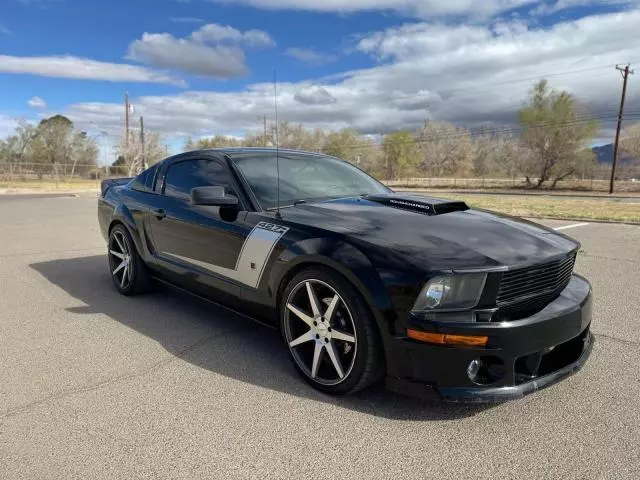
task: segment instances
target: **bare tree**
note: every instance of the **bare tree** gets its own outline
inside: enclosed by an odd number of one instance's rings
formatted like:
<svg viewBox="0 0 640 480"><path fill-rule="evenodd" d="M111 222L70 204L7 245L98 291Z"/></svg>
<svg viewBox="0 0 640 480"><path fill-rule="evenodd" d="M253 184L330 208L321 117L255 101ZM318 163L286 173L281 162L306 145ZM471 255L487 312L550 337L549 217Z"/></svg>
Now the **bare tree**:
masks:
<svg viewBox="0 0 640 480"><path fill-rule="evenodd" d="M416 138L419 144L420 152L419 168L429 176L443 176L463 173L472 170L472 160L474 148L469 130L444 122L427 122L416 134Z"/></svg>
<svg viewBox="0 0 640 480"><path fill-rule="evenodd" d="M397 179L411 170L419 153L419 148L412 133L406 130L402 130L397 132L385 135L383 142L383 147L385 167L384 177L387 179Z"/></svg>
<svg viewBox="0 0 640 480"><path fill-rule="evenodd" d="M229 136L216 134L215 136L201 138L194 142L190 137L185 145L185 151L194 150L199 150L212 148L233 147L238 147L243 145L243 141L244 140Z"/></svg>
<svg viewBox="0 0 640 480"><path fill-rule="evenodd" d="M160 134L153 132L145 132L145 138L144 149L140 136L139 131L133 130L130 132L128 144L124 138L121 138L119 146L117 147L118 153L122 160L119 166L127 168L129 178L139 173L148 166L157 163L165 157L166 151L165 146L162 144Z"/></svg>
<svg viewBox="0 0 640 480"><path fill-rule="evenodd" d="M540 188L546 181L552 181L551 188L555 187L558 182L577 173L585 164L594 161L585 152L584 148L595 135L599 126L596 121L588 119L572 95L566 92L558 92L550 88L546 81L542 80L532 88L527 104L520 111L519 120L524 129L521 137L524 144L530 148L534 155L530 164L526 165L523 172L527 177L528 183L532 183L530 177L537 176L535 187Z"/></svg>
<svg viewBox="0 0 640 480"><path fill-rule="evenodd" d="M633 158L635 163L640 162L640 123L636 123L624 129L621 136L621 150L627 155Z"/></svg>
<svg viewBox="0 0 640 480"><path fill-rule="evenodd" d="M72 178L76 173L81 174L86 173L96 166L96 162L99 151L97 143L94 138L89 138L85 132L76 132L72 138L71 153L71 157L73 160L73 166L71 172Z"/></svg>
<svg viewBox="0 0 640 480"><path fill-rule="evenodd" d="M24 119L20 119L17 126L14 134L8 137L0 143L0 161L3 165L3 170L7 170L10 180L15 175L28 170L32 151L32 144L37 135L37 131L35 127Z"/></svg>
<svg viewBox="0 0 640 480"><path fill-rule="evenodd" d="M372 163L376 152L376 148L374 142L370 139L361 135L354 130L348 129L335 132L324 135L324 143L321 149L323 153L343 159L360 166L366 165Z"/></svg>

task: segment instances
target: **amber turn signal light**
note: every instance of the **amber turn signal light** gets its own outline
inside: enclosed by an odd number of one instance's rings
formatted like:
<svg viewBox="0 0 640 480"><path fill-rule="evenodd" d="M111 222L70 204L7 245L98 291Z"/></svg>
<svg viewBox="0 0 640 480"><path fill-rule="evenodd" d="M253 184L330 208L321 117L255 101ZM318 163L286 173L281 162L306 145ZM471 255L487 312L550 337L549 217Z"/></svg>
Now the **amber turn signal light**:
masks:
<svg viewBox="0 0 640 480"><path fill-rule="evenodd" d="M488 336L477 336L455 335L431 333L408 329L407 332L407 336L412 339L422 342L434 344L445 345L481 346L483 347L487 345L488 341Z"/></svg>

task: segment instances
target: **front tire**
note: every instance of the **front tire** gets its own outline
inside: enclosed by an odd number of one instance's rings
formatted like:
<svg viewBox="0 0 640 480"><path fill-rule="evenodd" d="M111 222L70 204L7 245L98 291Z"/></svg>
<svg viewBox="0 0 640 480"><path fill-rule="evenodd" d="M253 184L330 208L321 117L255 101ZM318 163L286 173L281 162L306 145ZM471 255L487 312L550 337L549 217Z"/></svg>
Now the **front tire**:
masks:
<svg viewBox="0 0 640 480"><path fill-rule="evenodd" d="M382 343L374 318L361 295L346 279L331 270L319 266L303 270L289 282L282 295L280 314L282 332L293 362L303 379L318 390L335 395L353 394L379 381L385 373Z"/></svg>
<svg viewBox="0 0 640 480"><path fill-rule="evenodd" d="M121 224L117 224L111 230L109 237L108 260L109 268L113 282L120 293L127 296L137 295L148 291L151 282L148 270L137 251L132 238L127 229Z"/></svg>

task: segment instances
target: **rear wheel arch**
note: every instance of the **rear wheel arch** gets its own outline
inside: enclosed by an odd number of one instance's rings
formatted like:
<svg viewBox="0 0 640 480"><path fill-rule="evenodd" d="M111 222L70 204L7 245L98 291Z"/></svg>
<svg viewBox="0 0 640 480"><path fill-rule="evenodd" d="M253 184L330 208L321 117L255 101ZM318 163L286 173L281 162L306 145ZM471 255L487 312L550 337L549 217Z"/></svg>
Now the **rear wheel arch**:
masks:
<svg viewBox="0 0 640 480"><path fill-rule="evenodd" d="M107 255L109 268L113 280L119 292L128 296L147 292L151 290L152 286L148 268L140 256L129 228L124 222L118 221L113 221L109 227ZM118 272L120 272L120 277L116 277Z"/></svg>
<svg viewBox="0 0 640 480"><path fill-rule="evenodd" d="M126 206L121 204L114 210L108 230L108 234L110 235L112 229L118 224L123 225L127 230L133 241L138 252L143 258L146 256L143 246L143 240L139 231L139 228L132 213Z"/></svg>

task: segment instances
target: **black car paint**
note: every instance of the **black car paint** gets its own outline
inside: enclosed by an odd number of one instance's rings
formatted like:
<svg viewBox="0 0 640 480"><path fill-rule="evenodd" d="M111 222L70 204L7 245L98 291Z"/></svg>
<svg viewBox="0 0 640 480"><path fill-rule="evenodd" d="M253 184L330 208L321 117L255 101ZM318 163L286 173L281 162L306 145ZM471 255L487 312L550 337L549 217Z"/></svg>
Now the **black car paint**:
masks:
<svg viewBox="0 0 640 480"><path fill-rule="evenodd" d="M275 326L278 322L278 297L288 280L305 266L320 264L331 268L349 280L366 299L378 324L385 351L388 385L392 389L429 396L470 399L516 397L535 388L529 383L514 390L512 374L489 388L480 388L465 377L465 366L474 356L490 350L512 364L520 356L555 345L589 332L591 291L589 283L575 276L561 296L536 315L513 322L463 324L426 320L411 313L411 308L420 290L428 279L443 273L474 271L491 271L488 282L498 283L501 271L537 264L565 256L579 249L579 243L563 234L525 220L484 211L469 209L431 216L385 205L365 197L340 198L289 206L278 211L263 211L232 161L234 150L210 150L179 155L166 160L153 172L155 180L136 187L134 179L104 182L99 205L99 223L106 239L114 222L126 225L143 259L159 279L220 303ZM163 195L164 179L169 164L194 158L212 158L224 162L234 175L234 193L240 198L240 209L197 206ZM261 221L290 229L278 242L265 267L265 272L256 289L205 270L162 255L163 250L186 252L193 258L231 269L248 234ZM408 327L441 333L488 335L491 341L486 349L455 348L423 344L405 338ZM442 201L408 195L393 196L407 202ZM481 305L477 309L491 312L494 305ZM545 384L537 378L536 388Z"/></svg>

